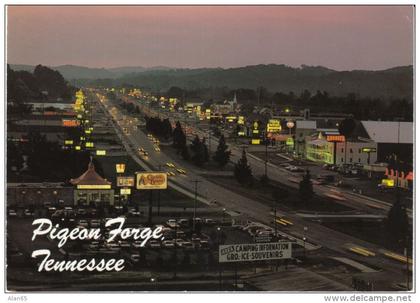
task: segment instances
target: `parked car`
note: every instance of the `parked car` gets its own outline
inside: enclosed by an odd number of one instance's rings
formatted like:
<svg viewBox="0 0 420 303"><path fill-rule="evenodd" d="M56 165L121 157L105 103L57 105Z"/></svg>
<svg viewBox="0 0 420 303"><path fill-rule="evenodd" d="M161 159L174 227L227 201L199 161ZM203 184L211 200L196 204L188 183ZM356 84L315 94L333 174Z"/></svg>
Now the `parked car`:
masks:
<svg viewBox="0 0 420 303"><path fill-rule="evenodd" d="M8 214L10 217L16 217L17 215L16 211L13 209L9 209Z"/></svg>
<svg viewBox="0 0 420 303"><path fill-rule="evenodd" d="M174 248L175 246L175 241L173 240L166 240L162 241L162 246L166 248Z"/></svg>
<svg viewBox="0 0 420 303"><path fill-rule="evenodd" d="M175 219L169 219L169 221L168 219L166 223L169 227L174 228L178 228L179 226L179 225Z"/></svg>
<svg viewBox="0 0 420 303"><path fill-rule="evenodd" d="M152 240L149 242L149 246L152 248L160 248L161 246L161 242L157 240Z"/></svg>

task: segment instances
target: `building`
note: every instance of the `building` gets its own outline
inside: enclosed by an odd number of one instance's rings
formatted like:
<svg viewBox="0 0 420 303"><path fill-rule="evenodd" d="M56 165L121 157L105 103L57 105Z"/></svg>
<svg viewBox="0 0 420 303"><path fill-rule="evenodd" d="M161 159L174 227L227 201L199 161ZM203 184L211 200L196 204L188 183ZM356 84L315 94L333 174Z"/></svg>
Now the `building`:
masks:
<svg viewBox="0 0 420 303"><path fill-rule="evenodd" d="M74 189L74 205L88 205L103 206L114 205L114 191L111 187L111 183L99 175L95 170L95 168L91 158L87 171L79 177L75 179L71 179L70 183L77 187Z"/></svg>
<svg viewBox="0 0 420 303"><path fill-rule="evenodd" d="M344 137L339 135L337 131L331 130L320 130L317 135L307 136L305 139L305 158L314 161L329 164L339 165L348 164L356 164L365 165L377 162L376 153L377 143L369 139L351 139L346 142Z"/></svg>
<svg viewBox="0 0 420 303"><path fill-rule="evenodd" d="M399 159L409 163L413 163L413 122L385 121L360 121L367 135L367 137L376 142L378 146L377 157L378 161L383 162L388 162L390 156L397 155Z"/></svg>

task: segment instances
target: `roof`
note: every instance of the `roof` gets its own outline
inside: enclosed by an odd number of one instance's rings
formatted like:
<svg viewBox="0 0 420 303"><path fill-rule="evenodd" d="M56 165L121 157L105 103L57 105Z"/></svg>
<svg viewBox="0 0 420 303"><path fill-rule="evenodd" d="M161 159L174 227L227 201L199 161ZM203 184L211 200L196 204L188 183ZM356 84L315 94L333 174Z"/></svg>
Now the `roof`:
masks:
<svg viewBox="0 0 420 303"><path fill-rule="evenodd" d="M75 179L70 179L70 183L74 185L109 185L112 183L105 179L100 176L95 170L94 163L93 165L92 158L89 164L87 171L84 173L79 177Z"/></svg>
<svg viewBox="0 0 420 303"><path fill-rule="evenodd" d="M377 143L394 143L413 144L413 122L385 121L361 121L364 128L371 139Z"/></svg>
<svg viewBox="0 0 420 303"><path fill-rule="evenodd" d="M316 121L308 120L297 120L296 123L296 129L316 129L317 127L317 123Z"/></svg>

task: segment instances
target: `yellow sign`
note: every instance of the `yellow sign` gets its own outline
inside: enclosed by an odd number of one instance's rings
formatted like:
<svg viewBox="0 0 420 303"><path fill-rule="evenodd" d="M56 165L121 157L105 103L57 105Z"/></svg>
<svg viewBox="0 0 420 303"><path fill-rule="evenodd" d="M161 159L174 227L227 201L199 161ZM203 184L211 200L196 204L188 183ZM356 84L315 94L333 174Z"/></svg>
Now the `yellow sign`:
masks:
<svg viewBox="0 0 420 303"><path fill-rule="evenodd" d="M260 139L252 139L251 144L254 145L259 145L261 141Z"/></svg>
<svg viewBox="0 0 420 303"><path fill-rule="evenodd" d="M150 189L167 189L167 173L163 172L139 172L141 173L137 173L137 179L136 188L145 190Z"/></svg>
<svg viewBox="0 0 420 303"><path fill-rule="evenodd" d="M281 127L280 120L274 119L270 119L268 123L267 124L267 132L279 132L281 131Z"/></svg>
<svg viewBox="0 0 420 303"><path fill-rule="evenodd" d="M120 194L123 195L130 195L131 193L131 189L129 188L124 188L120 189Z"/></svg>
<svg viewBox="0 0 420 303"><path fill-rule="evenodd" d="M111 189L111 185L77 185L77 189Z"/></svg>
<svg viewBox="0 0 420 303"><path fill-rule="evenodd" d="M106 150L97 150L96 153L96 155L100 156L101 155L106 155Z"/></svg>
<svg viewBox="0 0 420 303"><path fill-rule="evenodd" d="M243 125L244 123L244 116L239 116L238 119L237 123Z"/></svg>
<svg viewBox="0 0 420 303"><path fill-rule="evenodd" d="M123 163L121 164L116 164L116 172L119 173L124 173L125 171L125 164Z"/></svg>
<svg viewBox="0 0 420 303"><path fill-rule="evenodd" d="M388 187L394 187L395 185L395 183L393 179L382 179L382 184Z"/></svg>
<svg viewBox="0 0 420 303"><path fill-rule="evenodd" d="M94 143L92 142L86 142L85 145L87 147L93 148L94 147Z"/></svg>
<svg viewBox="0 0 420 303"><path fill-rule="evenodd" d="M75 150L81 150L81 146L75 146Z"/></svg>
<svg viewBox="0 0 420 303"><path fill-rule="evenodd" d="M65 145L72 145L73 144L73 140L65 140L64 144L65 142Z"/></svg>
<svg viewBox="0 0 420 303"><path fill-rule="evenodd" d="M134 187L135 183L135 181L134 177L130 176L125 176L123 177L119 176L118 178L117 176L117 186L120 187Z"/></svg>

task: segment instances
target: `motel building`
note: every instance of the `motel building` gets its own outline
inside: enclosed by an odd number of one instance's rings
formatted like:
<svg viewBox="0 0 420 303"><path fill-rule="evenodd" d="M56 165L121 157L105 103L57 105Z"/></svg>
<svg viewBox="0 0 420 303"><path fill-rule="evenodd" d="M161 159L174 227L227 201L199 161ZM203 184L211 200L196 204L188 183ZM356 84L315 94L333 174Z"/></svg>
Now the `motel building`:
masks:
<svg viewBox="0 0 420 303"><path fill-rule="evenodd" d="M90 206L95 205L96 207L103 206L114 205L114 191L111 187L111 183L99 175L95 170L95 168L91 158L87 171L79 177L75 179L71 179L70 183L75 186L74 193L74 205L85 205Z"/></svg>
<svg viewBox="0 0 420 303"><path fill-rule="evenodd" d="M376 151L377 149L377 144L372 140L363 138L349 139L345 145L345 138L336 131L330 130L323 130L325 131L320 131L314 136L307 136L305 142L305 155L307 159L317 162L328 164L340 165L347 164L353 164L368 165L377 161Z"/></svg>

